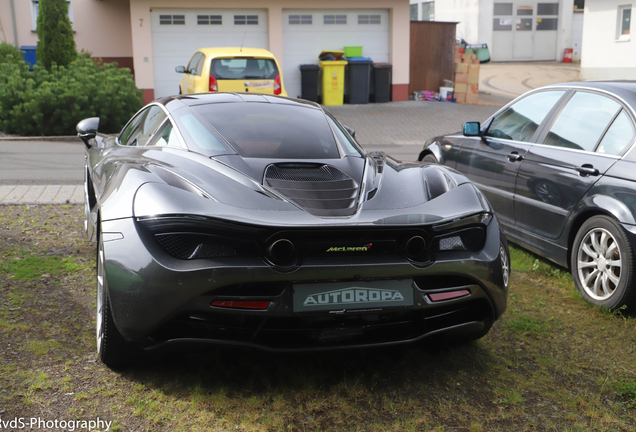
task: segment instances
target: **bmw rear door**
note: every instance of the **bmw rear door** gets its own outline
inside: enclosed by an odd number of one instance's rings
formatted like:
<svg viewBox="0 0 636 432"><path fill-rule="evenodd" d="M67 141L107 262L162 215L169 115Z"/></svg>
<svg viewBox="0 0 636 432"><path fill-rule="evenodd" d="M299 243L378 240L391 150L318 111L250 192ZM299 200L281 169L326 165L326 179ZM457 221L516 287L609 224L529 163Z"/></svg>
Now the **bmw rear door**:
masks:
<svg viewBox="0 0 636 432"><path fill-rule="evenodd" d="M571 212L584 195L618 159L627 144L620 136L626 122L632 121L619 102L605 94L584 90L570 92L550 121L541 132L537 143L526 154L518 174L515 203L515 212L517 227L529 231L546 239L555 239L560 236Z"/></svg>

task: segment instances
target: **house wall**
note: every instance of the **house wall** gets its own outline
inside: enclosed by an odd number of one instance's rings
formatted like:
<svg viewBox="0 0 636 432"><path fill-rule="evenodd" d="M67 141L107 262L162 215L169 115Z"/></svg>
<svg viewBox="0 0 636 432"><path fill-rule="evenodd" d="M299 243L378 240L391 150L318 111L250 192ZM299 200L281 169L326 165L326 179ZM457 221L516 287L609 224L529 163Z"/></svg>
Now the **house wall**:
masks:
<svg viewBox="0 0 636 432"><path fill-rule="evenodd" d="M632 22L630 30L632 39L625 41L617 41L618 7L632 4L632 12L636 6L636 2L621 0L587 0L585 4L581 61L581 78L585 80L616 79L628 79L633 80L636 76L636 25Z"/></svg>
<svg viewBox="0 0 636 432"><path fill-rule="evenodd" d="M269 29L269 50L283 63L283 38L282 13L283 9L299 9L305 6L309 9L314 9L318 6L325 9L348 9L367 8L389 9L391 22L390 39L390 61L392 65L393 100L408 100L410 38L409 15L409 3L405 0L323 0L319 4L292 0L272 0L266 3L259 0L219 0L212 4L207 0L183 0L177 3L172 0L130 0L130 20L132 27L132 44L137 88L146 89L146 101L154 98L153 86L154 80L152 58L152 39L150 23L150 12L152 8L225 8L229 9L244 8L261 9L267 5Z"/></svg>
<svg viewBox="0 0 636 432"><path fill-rule="evenodd" d="M456 29L456 37L465 39L469 43L485 43L480 40L479 28L480 0L435 0L435 21L458 22Z"/></svg>
<svg viewBox="0 0 636 432"><path fill-rule="evenodd" d="M132 59L132 39L129 0L90 1L82 0L72 0L72 11L75 41L78 51L85 50L91 52L94 57ZM38 37L33 25L31 0L14 0L17 32L17 46L29 45L33 46L37 45ZM7 42L15 45L11 11L11 0L0 0L0 18Z"/></svg>

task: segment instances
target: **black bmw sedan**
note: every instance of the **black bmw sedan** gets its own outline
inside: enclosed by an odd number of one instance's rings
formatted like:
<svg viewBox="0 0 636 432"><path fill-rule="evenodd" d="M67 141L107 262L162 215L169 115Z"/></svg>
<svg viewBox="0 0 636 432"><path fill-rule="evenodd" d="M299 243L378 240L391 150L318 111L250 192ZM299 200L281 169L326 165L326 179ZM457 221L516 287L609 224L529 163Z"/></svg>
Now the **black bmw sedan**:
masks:
<svg viewBox="0 0 636 432"><path fill-rule="evenodd" d="M609 309L625 308L633 311L636 306L635 266L636 224L636 151L634 147L636 111L636 82L581 82L546 86L526 93L501 109L484 123L466 122L462 132L428 140L419 156L420 160L440 163L457 169L473 181L490 201L509 239L519 245L570 269L577 288L585 299L591 303Z"/></svg>

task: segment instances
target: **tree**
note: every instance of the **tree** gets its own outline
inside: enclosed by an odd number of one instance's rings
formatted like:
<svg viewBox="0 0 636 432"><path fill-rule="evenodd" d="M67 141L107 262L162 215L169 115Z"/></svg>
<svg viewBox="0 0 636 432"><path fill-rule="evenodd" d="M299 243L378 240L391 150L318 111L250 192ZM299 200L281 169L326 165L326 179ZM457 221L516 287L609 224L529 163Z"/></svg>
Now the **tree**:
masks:
<svg viewBox="0 0 636 432"><path fill-rule="evenodd" d="M39 0L39 9L37 21L37 30L38 40L36 52L37 63L50 71L53 62L60 66L66 66L78 57L72 29L68 15L68 4L67 0Z"/></svg>

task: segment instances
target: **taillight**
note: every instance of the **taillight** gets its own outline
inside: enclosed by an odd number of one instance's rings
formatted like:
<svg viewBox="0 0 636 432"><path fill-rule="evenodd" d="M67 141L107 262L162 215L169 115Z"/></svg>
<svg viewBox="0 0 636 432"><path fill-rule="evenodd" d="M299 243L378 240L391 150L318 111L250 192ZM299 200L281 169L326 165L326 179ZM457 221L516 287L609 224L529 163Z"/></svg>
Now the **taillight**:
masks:
<svg viewBox="0 0 636 432"><path fill-rule="evenodd" d="M216 78L212 75L210 73L209 80L209 91L212 92L216 92L218 91L217 82Z"/></svg>
<svg viewBox="0 0 636 432"><path fill-rule="evenodd" d="M280 95L282 91L280 74L274 78L275 83L274 88L274 94L276 95Z"/></svg>

